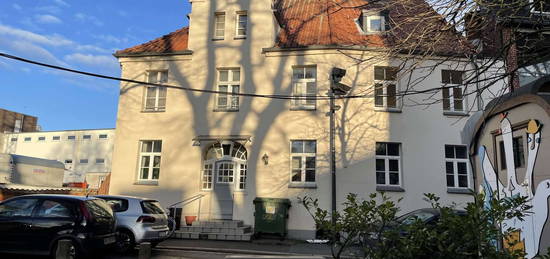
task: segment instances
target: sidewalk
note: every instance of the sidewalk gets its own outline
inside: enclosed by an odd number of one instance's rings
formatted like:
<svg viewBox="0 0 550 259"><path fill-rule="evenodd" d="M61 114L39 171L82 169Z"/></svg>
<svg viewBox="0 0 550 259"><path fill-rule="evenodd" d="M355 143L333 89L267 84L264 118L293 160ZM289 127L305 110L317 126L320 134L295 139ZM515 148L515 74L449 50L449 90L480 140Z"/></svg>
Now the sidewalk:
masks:
<svg viewBox="0 0 550 259"><path fill-rule="evenodd" d="M217 252L221 253L240 254L278 255L319 255L331 257L330 246L323 244L310 244L304 241L292 240L286 240L282 241L271 239L266 239L254 240L250 242L234 241L195 240L175 239L170 239L160 243L156 249L182 250L191 251Z"/></svg>

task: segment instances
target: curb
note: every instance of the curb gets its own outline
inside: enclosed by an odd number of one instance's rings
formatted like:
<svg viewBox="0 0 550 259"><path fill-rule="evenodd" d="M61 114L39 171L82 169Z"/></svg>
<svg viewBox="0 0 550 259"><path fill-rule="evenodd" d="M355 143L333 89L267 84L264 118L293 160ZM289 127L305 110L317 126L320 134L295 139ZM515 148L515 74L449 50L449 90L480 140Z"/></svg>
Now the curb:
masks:
<svg viewBox="0 0 550 259"><path fill-rule="evenodd" d="M211 252L224 253L239 254L262 255L282 255L291 256L302 255L321 256L326 258L330 258L333 256L327 255L322 255L306 254L282 252L275 252L256 250L237 249L219 248L210 248L196 247L174 246L162 246L160 245L155 248L157 250L175 250L188 251Z"/></svg>

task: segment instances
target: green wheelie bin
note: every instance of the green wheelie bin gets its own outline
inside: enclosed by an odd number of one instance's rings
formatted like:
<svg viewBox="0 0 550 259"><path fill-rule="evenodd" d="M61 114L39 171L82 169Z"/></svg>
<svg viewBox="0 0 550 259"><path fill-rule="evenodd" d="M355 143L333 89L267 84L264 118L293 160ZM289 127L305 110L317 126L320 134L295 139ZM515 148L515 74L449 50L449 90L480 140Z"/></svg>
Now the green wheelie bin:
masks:
<svg viewBox="0 0 550 259"><path fill-rule="evenodd" d="M278 234L282 239L285 238L288 232L287 227L288 213L291 203L289 199L271 198L266 198L256 197L253 202L255 206L255 210L254 217L255 215L254 233L255 237L259 237L262 234Z"/></svg>

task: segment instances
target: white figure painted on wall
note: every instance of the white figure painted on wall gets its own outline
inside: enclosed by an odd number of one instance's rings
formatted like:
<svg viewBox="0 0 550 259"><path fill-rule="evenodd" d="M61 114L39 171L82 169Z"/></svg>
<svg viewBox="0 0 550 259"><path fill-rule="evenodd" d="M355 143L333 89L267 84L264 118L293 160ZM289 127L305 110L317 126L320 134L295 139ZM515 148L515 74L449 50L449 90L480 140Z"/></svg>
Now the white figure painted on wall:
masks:
<svg viewBox="0 0 550 259"><path fill-rule="evenodd" d="M484 180L480 189L487 194L486 200L492 197L493 192L497 192L499 198L505 198L519 195L528 197L528 205L532 206L531 213L525 217L523 221L514 219L503 222L503 229L507 229L511 227L519 230L519 240L524 247L527 258L533 258L538 254L539 246L543 228L547 220L548 212L548 204L547 200L550 195L550 179L546 179L539 183L533 194L533 172L536 161L538 150L541 143L541 125L535 120L530 120L527 127L527 137L528 160L527 160L525 177L522 182L518 182L514 157L513 133L512 126L506 114L503 115L500 125L501 133L504 145L504 157L506 165L506 186L497 177L495 170L488 157L487 151L485 146L481 146L478 153L480 157L481 167L484 176Z"/></svg>

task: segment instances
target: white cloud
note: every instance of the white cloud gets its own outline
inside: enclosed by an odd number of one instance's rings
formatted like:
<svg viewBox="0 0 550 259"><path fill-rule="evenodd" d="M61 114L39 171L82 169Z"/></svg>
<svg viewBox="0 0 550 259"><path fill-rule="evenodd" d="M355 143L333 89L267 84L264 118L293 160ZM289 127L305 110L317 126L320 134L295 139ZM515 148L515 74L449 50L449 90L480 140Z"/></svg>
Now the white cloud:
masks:
<svg viewBox="0 0 550 259"><path fill-rule="evenodd" d="M35 15L35 18L38 23L49 24L59 24L63 22L60 19L55 16L47 14L43 15Z"/></svg>
<svg viewBox="0 0 550 259"><path fill-rule="evenodd" d="M92 23L97 26L103 26L103 22L98 19L97 17L89 15L87 15L83 13L76 13L74 16L76 20L80 21L81 22L88 22Z"/></svg>
<svg viewBox="0 0 550 259"><path fill-rule="evenodd" d="M19 5L15 3L11 5L13 6L12 7L17 10L22 10L22 7Z"/></svg>
<svg viewBox="0 0 550 259"><path fill-rule="evenodd" d="M5 35L14 37L19 39L41 44L53 46L65 46L72 45L75 43L72 41L67 39L60 35L55 34L53 35L45 35L39 34L24 30L15 28L8 26L0 24L0 35Z"/></svg>
<svg viewBox="0 0 550 259"><path fill-rule="evenodd" d="M61 11L61 9L57 6L50 5L48 6L41 6L35 7L35 10L39 12L43 12L55 14L59 14Z"/></svg>
<svg viewBox="0 0 550 259"><path fill-rule="evenodd" d="M107 49L92 45L78 45L74 48L78 51L87 52L92 51L90 52L108 53L114 52L114 50L111 50Z"/></svg>
<svg viewBox="0 0 550 259"><path fill-rule="evenodd" d="M128 38L124 37L118 37L111 35L94 35L93 37L104 41L110 43L114 43L118 44L122 43L126 43L129 41Z"/></svg>
<svg viewBox="0 0 550 259"><path fill-rule="evenodd" d="M66 7L70 6L69 4L62 0L54 0L55 3L61 6L65 6Z"/></svg>
<svg viewBox="0 0 550 259"><path fill-rule="evenodd" d="M109 69L118 69L118 63L116 59L112 56L108 55L95 55L79 53L75 53L73 54L67 55L63 58L68 62L72 62L84 65L97 67Z"/></svg>
<svg viewBox="0 0 550 259"><path fill-rule="evenodd" d="M41 62L48 63L56 65L65 66L69 65L65 62L56 58L54 55L47 50L37 45L27 41L18 40L14 41L4 41L0 42L0 46L1 46L9 50L15 55L19 55L25 58L32 59Z"/></svg>

